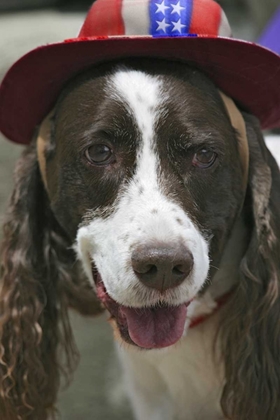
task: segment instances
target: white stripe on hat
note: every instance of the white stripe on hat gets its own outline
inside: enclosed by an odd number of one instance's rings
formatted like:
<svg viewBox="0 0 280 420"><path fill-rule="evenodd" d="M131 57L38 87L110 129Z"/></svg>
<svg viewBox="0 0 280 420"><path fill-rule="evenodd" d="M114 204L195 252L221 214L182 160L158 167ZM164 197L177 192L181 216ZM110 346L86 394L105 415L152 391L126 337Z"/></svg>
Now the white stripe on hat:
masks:
<svg viewBox="0 0 280 420"><path fill-rule="evenodd" d="M122 8L122 12L123 20L125 28L125 35L149 35L150 24L149 7L149 0L123 0Z"/></svg>
<svg viewBox="0 0 280 420"><path fill-rule="evenodd" d="M229 24L228 20L223 10L222 9L220 25L218 35L222 37L232 37L232 33L231 28Z"/></svg>

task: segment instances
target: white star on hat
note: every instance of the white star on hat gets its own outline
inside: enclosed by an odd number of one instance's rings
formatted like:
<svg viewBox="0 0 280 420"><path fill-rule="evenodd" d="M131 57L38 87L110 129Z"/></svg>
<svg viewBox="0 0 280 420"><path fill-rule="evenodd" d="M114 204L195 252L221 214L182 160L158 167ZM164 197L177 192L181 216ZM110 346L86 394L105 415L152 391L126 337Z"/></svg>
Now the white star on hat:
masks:
<svg viewBox="0 0 280 420"><path fill-rule="evenodd" d="M157 31L162 30L166 33L166 28L172 25L166 23L165 18L160 22L161 21L156 21L158 25Z"/></svg>
<svg viewBox="0 0 280 420"><path fill-rule="evenodd" d="M171 13L172 14L177 13L180 17L181 11L181 10L185 10L185 8L180 5L180 0L179 0L177 4L171 4L171 5L173 9Z"/></svg>
<svg viewBox="0 0 280 420"><path fill-rule="evenodd" d="M155 3L155 4L157 7L157 11L154 13L158 13L163 12L161 13L165 14L165 10L170 8L169 6L165 6L165 5L164 1L166 0L163 0L162 3Z"/></svg>
<svg viewBox="0 0 280 420"><path fill-rule="evenodd" d="M180 18L177 22L173 22L172 20L173 27L172 32L177 30L178 32L182 33L182 28L187 26L185 24L184 26L181 22L181 20Z"/></svg>

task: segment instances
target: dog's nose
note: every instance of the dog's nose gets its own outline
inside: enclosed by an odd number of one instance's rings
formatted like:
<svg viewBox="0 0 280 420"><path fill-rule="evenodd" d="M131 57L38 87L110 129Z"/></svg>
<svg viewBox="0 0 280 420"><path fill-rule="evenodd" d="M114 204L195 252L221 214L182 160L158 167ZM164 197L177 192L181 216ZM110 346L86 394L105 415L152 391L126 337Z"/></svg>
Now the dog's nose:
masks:
<svg viewBox="0 0 280 420"><path fill-rule="evenodd" d="M189 249L180 244L172 247L163 245L159 246L149 245L145 246L141 245L135 249L132 255L132 266L135 273L141 282L146 286L158 290L162 292L168 289L173 288L181 284L190 273L193 267L193 256Z"/></svg>

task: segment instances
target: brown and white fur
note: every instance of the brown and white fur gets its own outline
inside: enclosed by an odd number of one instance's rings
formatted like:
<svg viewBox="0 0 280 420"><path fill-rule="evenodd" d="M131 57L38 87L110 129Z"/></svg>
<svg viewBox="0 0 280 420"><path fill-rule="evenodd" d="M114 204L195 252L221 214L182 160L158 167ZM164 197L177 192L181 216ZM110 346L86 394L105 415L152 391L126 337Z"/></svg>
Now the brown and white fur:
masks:
<svg viewBox="0 0 280 420"><path fill-rule="evenodd" d="M183 64L152 60L129 60L121 62L105 64L86 72L69 83L18 163L15 174L15 186L5 224L2 251L2 285L0 303L0 418L6 420L43 420L54 414L61 372L57 349L65 349L64 370L70 372L76 364L76 352L68 317L68 308L72 307L85 315L95 315L103 310L103 304L109 310L128 395L137 420L248 420L278 420L280 409L280 295L280 179L278 165L265 146L257 118L240 110L241 125L236 128L226 101L215 86L198 70ZM151 338L127 325L130 314L161 310L176 325L171 311L183 305L188 306L182 333L175 341L155 332L156 342L151 345ZM138 268L138 255L149 261L150 255L156 254L160 265L174 257L181 277L179 283L148 283ZM214 314L194 328L188 329L191 318L210 312ZM215 300L232 290L230 300L215 313ZM249 149L249 163L244 156Z"/></svg>

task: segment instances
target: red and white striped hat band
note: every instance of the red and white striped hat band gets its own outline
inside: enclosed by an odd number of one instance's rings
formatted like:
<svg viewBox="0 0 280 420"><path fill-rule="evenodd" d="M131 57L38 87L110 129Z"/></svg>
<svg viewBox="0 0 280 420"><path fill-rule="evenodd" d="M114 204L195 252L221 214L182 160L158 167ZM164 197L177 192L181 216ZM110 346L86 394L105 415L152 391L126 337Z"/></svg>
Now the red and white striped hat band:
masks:
<svg viewBox="0 0 280 420"><path fill-rule="evenodd" d="M232 36L231 29L225 14L219 4L212 0L97 0L93 5L91 9L78 37L103 36L145 36L149 35L153 37L200 36L206 35L228 37Z"/></svg>

